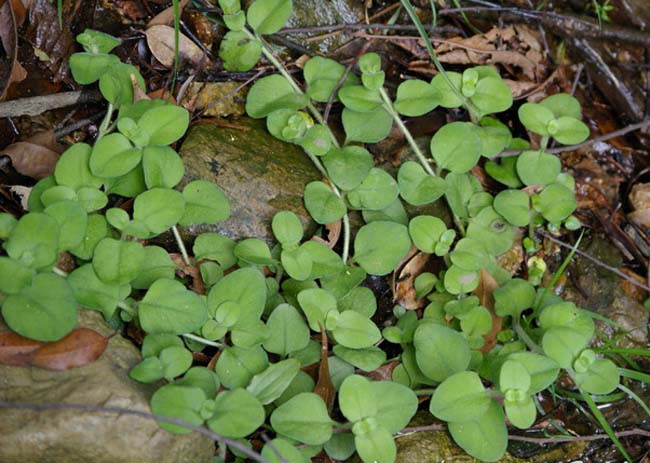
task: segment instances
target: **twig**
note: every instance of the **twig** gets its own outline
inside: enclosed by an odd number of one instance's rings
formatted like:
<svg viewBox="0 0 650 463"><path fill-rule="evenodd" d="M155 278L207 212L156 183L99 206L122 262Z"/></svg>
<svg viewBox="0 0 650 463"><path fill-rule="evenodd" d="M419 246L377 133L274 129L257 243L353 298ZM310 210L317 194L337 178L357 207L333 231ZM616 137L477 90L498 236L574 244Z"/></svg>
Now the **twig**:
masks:
<svg viewBox="0 0 650 463"><path fill-rule="evenodd" d="M611 272L624 279L633 285L650 292L650 287L638 281L621 271L578 249L575 250L576 254ZM550 241L562 247L569 249L573 249L573 246L569 245L545 232L541 231L539 233Z"/></svg>
<svg viewBox="0 0 650 463"><path fill-rule="evenodd" d="M372 42L366 40L360 50L347 66L344 72L338 82L336 86L330 95L328 102L323 113L323 119L326 123L328 121L330 112L337 95L340 89L343 85L347 79L352 69L357 63L362 55L366 52Z"/></svg>
<svg viewBox="0 0 650 463"><path fill-rule="evenodd" d="M93 91L72 91L40 96L21 98L0 103L0 118L23 116L23 115L32 116L39 115L47 111L74 105L80 103L84 103L100 101L102 97L99 92Z"/></svg>
<svg viewBox="0 0 650 463"><path fill-rule="evenodd" d="M43 403L21 402L12 402L0 401L0 409L12 409L41 411L52 410L75 410L85 412L90 412L114 414L122 414L138 416L146 419L179 425L201 434L220 444L223 444L235 449L260 463L269 463L269 461L243 444L236 440L225 437L213 432L208 429L201 426L196 426L184 420L180 419L157 415L147 412L114 406L102 406L73 403Z"/></svg>
<svg viewBox="0 0 650 463"><path fill-rule="evenodd" d="M601 142L622 136L627 134L650 126L650 117L638 123L632 124L620 129L591 139L579 144L560 147L546 150L546 152L555 154L568 151L572 151ZM516 150L516 151L508 150L510 151L504 151L497 155L496 158L503 157L509 157L521 154L523 151Z"/></svg>
<svg viewBox="0 0 650 463"><path fill-rule="evenodd" d="M65 127L60 128L54 132L56 140L60 138L95 122L103 118L107 111L101 111L87 118L78 121Z"/></svg>

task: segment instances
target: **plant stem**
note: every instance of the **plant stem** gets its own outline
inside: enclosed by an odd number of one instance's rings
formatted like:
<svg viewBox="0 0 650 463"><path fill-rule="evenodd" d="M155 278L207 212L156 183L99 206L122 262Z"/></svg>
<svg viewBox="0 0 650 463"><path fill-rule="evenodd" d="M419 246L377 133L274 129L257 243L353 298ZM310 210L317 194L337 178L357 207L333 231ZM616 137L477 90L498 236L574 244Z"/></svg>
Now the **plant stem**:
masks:
<svg viewBox="0 0 650 463"><path fill-rule="evenodd" d="M129 305L125 302L121 301L116 304L118 308L122 309L123 310L133 317L137 316L137 310Z"/></svg>
<svg viewBox="0 0 650 463"><path fill-rule="evenodd" d="M513 317L513 328L515 332L518 336L526 345L532 352L543 354L543 351L539 345L533 341L533 340L521 325L519 317Z"/></svg>
<svg viewBox="0 0 650 463"><path fill-rule="evenodd" d="M295 80L280 61L276 57L261 37L256 34L251 33L247 28L242 29L250 39L259 40L262 45L262 51L264 55L276 68L280 73L290 84L296 93L304 96L304 92ZM350 240L350 221L347 212L343 218L343 228L344 240L342 256L343 264L347 263L349 254ZM338 141L318 110L312 103L308 103L307 108L317 122L327 128L333 146L340 147ZM329 178L327 171L317 157L305 151L312 162L322 175L328 180L330 180L330 186L332 190L339 198L343 198L343 195Z"/></svg>
<svg viewBox="0 0 650 463"><path fill-rule="evenodd" d="M177 228L175 224L173 227L172 225L172 231L184 261L187 266L191 265L188 253Z"/></svg>
<svg viewBox="0 0 650 463"><path fill-rule="evenodd" d="M199 336L189 333L185 333L180 336L198 342L202 344L214 347L221 349L224 348L224 344L217 342L208 340Z"/></svg>
<svg viewBox="0 0 650 463"><path fill-rule="evenodd" d="M55 266L52 269L53 273L54 273L64 278L68 276L68 273L62 270Z"/></svg>
<svg viewBox="0 0 650 463"><path fill-rule="evenodd" d="M382 86L379 90L379 92L384 102L384 107L391 115L408 142L424 169L429 175L436 176L436 174L415 140L410 132L395 109L389 96Z"/></svg>
<svg viewBox="0 0 650 463"><path fill-rule="evenodd" d="M111 120L114 109L115 109L112 103L109 103L105 116L101 123L96 141L100 140L103 136L107 134Z"/></svg>

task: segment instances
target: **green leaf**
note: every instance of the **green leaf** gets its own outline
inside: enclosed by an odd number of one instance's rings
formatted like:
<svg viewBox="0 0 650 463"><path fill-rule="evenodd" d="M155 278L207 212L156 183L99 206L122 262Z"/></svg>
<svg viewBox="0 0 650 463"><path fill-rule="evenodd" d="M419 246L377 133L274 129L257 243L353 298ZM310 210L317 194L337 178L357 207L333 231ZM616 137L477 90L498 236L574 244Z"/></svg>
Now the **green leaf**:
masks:
<svg viewBox="0 0 650 463"><path fill-rule="evenodd" d="M339 344L334 346L333 351L336 356L362 370L368 372L374 371L382 365L386 360L386 353L378 347L372 346L367 348L357 349L352 349Z"/></svg>
<svg viewBox="0 0 650 463"><path fill-rule="evenodd" d="M510 145L512 141L512 136L508 127L499 121L491 117L484 117L479 122L480 126L477 128L477 132L481 140L481 155L487 157L492 157L497 155Z"/></svg>
<svg viewBox="0 0 650 463"><path fill-rule="evenodd" d="M519 108L518 113L519 118L523 125L529 130L540 135L545 136L549 135L548 129L548 125L555 117L552 111L546 107L542 105L534 103L525 103Z"/></svg>
<svg viewBox="0 0 650 463"><path fill-rule="evenodd" d="M364 181L354 189L348 193L347 198L350 204L354 207L360 209L380 210L387 207L397 199L399 192L398 184L392 176L382 169L376 168L372 168Z"/></svg>
<svg viewBox="0 0 650 463"><path fill-rule="evenodd" d="M376 417L380 398L373 394L374 390L371 382L365 377L358 375L350 375L342 383L339 390L339 406L343 414L350 422L354 423L369 417Z"/></svg>
<svg viewBox="0 0 650 463"><path fill-rule="evenodd" d="M528 225L530 218L530 199L527 193L521 190L503 190L494 199L493 207L500 214L511 224L519 227Z"/></svg>
<svg viewBox="0 0 650 463"><path fill-rule="evenodd" d="M363 315L367 318L371 318L375 314L377 307L377 302L374 294L372 290L366 287L356 287L352 289L344 296L338 300L338 309L342 312L348 310L353 310Z"/></svg>
<svg viewBox="0 0 650 463"><path fill-rule="evenodd" d="M294 249L281 251L281 262L284 269L291 278L301 281L307 280L311 276L313 264L308 252L303 248L298 248Z"/></svg>
<svg viewBox="0 0 650 463"><path fill-rule="evenodd" d="M516 427L520 429L528 429L534 424L537 412L533 399L527 394L523 399L518 401L504 400L504 405L506 414L510 422Z"/></svg>
<svg viewBox="0 0 650 463"><path fill-rule="evenodd" d="M381 106L383 102L378 90L372 90L360 85L352 85L340 89L338 94L339 98L346 108L353 111L363 113L371 112Z"/></svg>
<svg viewBox="0 0 650 463"><path fill-rule="evenodd" d="M270 420L273 429L280 434L309 445L318 445L323 444L329 440L332 434L332 421L329 417L326 406L321 397L313 393L300 393L273 411Z"/></svg>
<svg viewBox="0 0 650 463"><path fill-rule="evenodd" d="M393 120L391 115L382 107L378 107L370 112L358 112L344 107L342 114L342 121L346 136L346 143L356 141L366 143L375 143L380 141L388 136L392 128Z"/></svg>
<svg viewBox="0 0 650 463"><path fill-rule="evenodd" d="M142 91L146 91L146 85L137 68L132 65L124 63L118 62L110 66L99 78L99 88L104 98L114 105L115 107L119 107L124 104L129 104L133 103L134 97L134 86L133 81L135 81Z"/></svg>
<svg viewBox="0 0 650 463"><path fill-rule="evenodd" d="M119 59L116 55L87 53L75 53L70 56L69 65L74 80L80 84L87 85L95 82L111 68L121 63Z"/></svg>
<svg viewBox="0 0 650 463"><path fill-rule="evenodd" d="M307 94L315 101L325 103L329 101L337 87L339 82L346 71L346 67L332 59L315 56L308 60L305 64L303 71L304 78L307 85ZM349 73L344 82L343 86L358 84L358 79L354 73ZM339 100L334 95L334 101Z"/></svg>
<svg viewBox="0 0 650 463"><path fill-rule="evenodd" d="M255 375L265 370L269 364L267 356L263 349L259 346L248 348L244 348L235 346L225 348L220 355L215 368L216 373L224 386L230 389L245 387Z"/></svg>
<svg viewBox="0 0 650 463"><path fill-rule="evenodd" d="M139 306L138 314L142 328L149 333L170 333L179 334L192 332L200 328L205 322L207 318L207 312L204 299L194 292L187 290L183 284L177 281L168 279L160 279L151 285L141 302Z"/></svg>
<svg viewBox="0 0 650 463"><path fill-rule="evenodd" d="M300 362L295 359L287 359L271 365L262 372L254 376L246 389L249 392L254 396L264 405L269 404L281 396L293 380L300 370Z"/></svg>
<svg viewBox="0 0 650 463"><path fill-rule="evenodd" d="M254 238L250 238L241 241L235 245L233 252L235 256L241 261L250 264L263 266L266 265L273 265L276 261L272 258L270 249L264 241Z"/></svg>
<svg viewBox="0 0 650 463"><path fill-rule="evenodd" d="M508 390L517 390L523 393L528 393L531 382L531 378L524 365L515 360L509 359L502 364L499 376L499 386L502 392L506 393L506 398L508 398Z"/></svg>
<svg viewBox="0 0 650 463"><path fill-rule="evenodd" d="M480 419L488 410L492 402L477 373L470 371L462 371L447 378L437 387L431 398L429 409L432 414L439 419L449 422L461 422Z"/></svg>
<svg viewBox="0 0 650 463"><path fill-rule="evenodd" d="M291 15L292 11L292 0L255 0L252 5L248 8L247 15L248 24L259 34L267 35L275 33L283 27Z"/></svg>
<svg viewBox="0 0 650 463"><path fill-rule="evenodd" d="M151 358L146 358L132 368L129 372L129 377L134 380L143 383L153 383L162 379L163 379L163 369L160 360L156 357L149 357Z"/></svg>
<svg viewBox="0 0 650 463"><path fill-rule="evenodd" d="M112 317L117 307L118 302L122 301L122 297L123 286L116 283L105 283L99 279L95 273L91 264L85 264L71 272L67 279L74 293L76 299L80 305L91 309L101 311L107 321Z"/></svg>
<svg viewBox="0 0 650 463"><path fill-rule="evenodd" d="M433 216L422 215L412 218L409 224L409 233L414 245L423 252L431 254L435 253L436 246L438 243L442 235L447 229L445 223L440 219Z"/></svg>
<svg viewBox="0 0 650 463"><path fill-rule="evenodd" d="M11 232L17 223L17 220L9 213L0 213L0 239L5 240L8 238Z"/></svg>
<svg viewBox="0 0 650 463"><path fill-rule="evenodd" d="M164 349L159 353L159 358L163 371L163 377L169 381L170 381L184 373L191 367L193 360L192 353L184 347L172 346Z"/></svg>
<svg viewBox="0 0 650 463"><path fill-rule="evenodd" d="M588 126L579 120L571 117L561 117L550 122L547 129L552 137L559 142L565 145L571 145L580 143L584 141L589 137L590 133Z"/></svg>
<svg viewBox="0 0 650 463"><path fill-rule="evenodd" d="M525 310L533 306L535 301L536 293L535 289L528 281L518 278L514 278L501 287L494 290L493 294L495 302L495 311L498 316L502 317L509 316L518 317Z"/></svg>
<svg viewBox="0 0 650 463"><path fill-rule="evenodd" d="M32 279L36 273L34 270L13 259L2 256L0 259L0 293L9 294L14 294L19 292L24 288L28 287L31 283Z"/></svg>
<svg viewBox="0 0 650 463"><path fill-rule="evenodd" d="M282 211L275 214L272 221L272 229L275 237L283 246L299 244L303 237L303 227L297 215L290 211Z"/></svg>
<svg viewBox="0 0 650 463"><path fill-rule="evenodd" d="M103 282L108 283L126 284L137 277L144 263L145 253L143 246L139 243L132 241L123 241L110 238L105 238L96 245L93 260L93 267L96 274Z"/></svg>
<svg viewBox="0 0 650 463"><path fill-rule="evenodd" d="M134 147L128 139L123 135L119 133L112 133L101 138L95 145L92 150L89 163L90 171L95 175L99 177L118 177L126 174L133 169L139 164L142 157L142 150Z"/></svg>
<svg viewBox="0 0 650 463"><path fill-rule="evenodd" d="M203 424L203 419L200 415L201 407L206 399L205 393L200 388L192 387L180 386L173 384L169 384L162 387L155 392L151 399L151 407L153 415L158 415L166 417L180 419L196 426ZM159 421L159 425L166 430L178 434L186 434L192 432L191 430L179 425Z"/></svg>
<svg viewBox="0 0 650 463"><path fill-rule="evenodd" d="M463 238L456 243L453 251L450 255L451 262L462 269L477 271L483 269L487 269L494 265L494 260L493 256L489 254L481 240L470 238Z"/></svg>
<svg viewBox="0 0 650 463"><path fill-rule="evenodd" d="M56 275L42 272L34 277L30 286L23 288L20 292L7 296L2 305L2 316L11 330L25 337L40 341L57 341L69 333L75 326L77 322L77 304L72 290L66 280Z"/></svg>
<svg viewBox="0 0 650 463"><path fill-rule="evenodd" d="M403 385L390 381L377 381L370 384L373 397L379 398L377 410L375 417L380 424L391 434L395 434L408 425L411 419L416 413L418 406L418 398L413 390Z"/></svg>
<svg viewBox="0 0 650 463"><path fill-rule="evenodd" d="M466 370L470 363L471 353L466 340L460 333L445 326L429 323L423 323L416 329L413 340L417 364L424 374L434 381L441 382L456 373Z"/></svg>
<svg viewBox="0 0 650 463"><path fill-rule="evenodd" d="M332 332L334 339L340 344L346 347L354 349L360 349L370 347L381 339L381 334L378 328L372 321L355 311L345 311L339 315L335 328L330 328L329 322L327 326Z"/></svg>
<svg viewBox="0 0 650 463"><path fill-rule="evenodd" d="M292 306L288 304L281 304L273 310L267 321L267 325L271 334L269 338L264 342L263 346L266 351L284 357L293 352L298 351L306 347L309 342L309 329L299 312Z"/></svg>
<svg viewBox="0 0 650 463"><path fill-rule="evenodd" d="M334 296L329 292L320 288L303 289L297 296L298 301L307 318L310 327L313 331L320 332L319 323L325 326L325 318L330 311L337 311L337 302Z"/></svg>
<svg viewBox="0 0 650 463"><path fill-rule="evenodd" d="M492 207L486 207L470 222L466 236L483 242L488 252L495 256L502 254L509 250L513 243L516 233L516 229L508 224Z"/></svg>
<svg viewBox="0 0 650 463"><path fill-rule="evenodd" d="M454 173L465 173L472 169L477 163L481 155L481 141L474 126L472 124L464 122L454 122L444 126L438 130L431 140L430 147L432 155L439 168L448 170Z"/></svg>
<svg viewBox="0 0 650 463"><path fill-rule="evenodd" d="M143 169L139 165L125 175L115 178L106 179L106 194L115 194L131 198L135 197L147 188L145 183Z"/></svg>
<svg viewBox="0 0 650 463"><path fill-rule="evenodd" d="M317 156L323 156L329 152L332 146L332 136L329 128L321 124L316 124L309 128L303 138L299 140L299 145L310 154Z"/></svg>
<svg viewBox="0 0 650 463"><path fill-rule="evenodd" d="M89 213L104 208L108 202L108 198L102 191L89 187L81 187L77 193L77 200L85 212Z"/></svg>
<svg viewBox="0 0 650 463"><path fill-rule="evenodd" d="M78 43L82 44L86 52L97 54L110 53L110 51L121 44L121 40L103 32L90 29L85 29L83 33L77 35L76 40Z"/></svg>
<svg viewBox="0 0 650 463"><path fill-rule="evenodd" d="M153 188L138 195L134 203L134 209L133 216L134 220L142 222L150 231L153 235L157 235L177 224L183 215L185 208L186 202L183 195L178 191L166 188Z"/></svg>
<svg viewBox="0 0 650 463"><path fill-rule="evenodd" d="M478 287L479 282L478 271L467 270L456 265L452 265L447 270L444 277L444 286L447 291L452 294L458 294L467 293L473 291Z"/></svg>
<svg viewBox="0 0 650 463"><path fill-rule="evenodd" d="M452 211L458 216L465 219L469 217L468 205L472 197L475 193L482 192L483 188L474 176L467 174L458 174L450 173L445 178L446 188L445 197Z"/></svg>
<svg viewBox="0 0 650 463"><path fill-rule="evenodd" d="M569 117L577 119L581 119L581 107L579 101L574 97L565 93L560 93L547 97L538 104L552 111L555 118L565 117Z"/></svg>
<svg viewBox="0 0 650 463"><path fill-rule="evenodd" d="M552 183L544 188L544 189L538 196L533 198L533 205L536 210L541 213L544 218L550 222L557 223L562 221L572 214L577 207L577 202L573 191L561 184L557 183Z"/></svg>
<svg viewBox="0 0 650 463"><path fill-rule="evenodd" d="M394 463L397 453L397 451L395 443L390 432L379 424L365 432L355 432L355 446L360 457L366 463Z"/></svg>
<svg viewBox="0 0 650 463"><path fill-rule="evenodd" d="M520 188L522 184L517 174L516 167L517 158L513 157L505 157L507 158L502 158L500 164L490 161L486 162L484 167L486 172L494 179L510 188Z"/></svg>
<svg viewBox="0 0 650 463"><path fill-rule="evenodd" d="M614 391L619 386L620 378L618 367L609 359L596 359L585 372L575 372L575 381L577 386L583 390L591 394L608 394Z"/></svg>
<svg viewBox="0 0 650 463"><path fill-rule="evenodd" d="M509 88L500 77L487 77L479 80L476 86L475 93L470 97L471 101L482 114L489 114L501 112L511 108L513 101L513 97Z"/></svg>
<svg viewBox="0 0 650 463"><path fill-rule="evenodd" d="M208 259L218 262L222 268L227 269L231 267L237 263L237 259L234 255L234 249L236 245L235 241L225 236L215 233L205 232L196 237L192 250L197 261Z"/></svg>
<svg viewBox="0 0 650 463"><path fill-rule="evenodd" d="M187 184L183 189L183 197L185 200L185 211L179 222L180 225L185 226L203 224L212 224L226 220L230 215L230 204L227 198L221 189L212 183L204 180L196 180Z"/></svg>
<svg viewBox="0 0 650 463"><path fill-rule="evenodd" d="M265 415L264 408L258 399L254 395L247 391L242 389L237 389L229 391L225 391L218 394L214 402L214 416L207 420L207 424L210 429L219 434L227 437L238 438L244 437L253 432L264 423Z"/></svg>
<svg viewBox="0 0 650 463"><path fill-rule="evenodd" d="M178 336L170 334L166 334L149 334L145 336L142 345L142 354L144 358L157 357L166 347L184 347L183 341Z"/></svg>
<svg viewBox="0 0 650 463"><path fill-rule="evenodd" d="M447 81L442 73L438 73L431 81L431 85L438 94L440 99L439 105L445 108L456 108L461 106L463 102L456 94ZM451 82L456 89L461 89L462 75L456 72L446 72L446 76Z"/></svg>
<svg viewBox="0 0 650 463"><path fill-rule="evenodd" d="M267 289L263 274L254 268L241 268L225 276L214 285L208 294L207 300L209 313L213 316L220 305L225 302L235 302L244 309L240 317L239 322L243 325L251 324L259 320L263 312L266 300Z"/></svg>
<svg viewBox="0 0 650 463"><path fill-rule="evenodd" d="M145 257L138 276L130 284L136 289L147 289L157 280L162 278L169 279L173 279L175 274L175 265L171 258L166 250L158 246L149 245L144 248L145 252Z"/></svg>
<svg viewBox="0 0 650 463"><path fill-rule="evenodd" d="M368 176L373 165L373 160L372 156L365 148L358 146L346 146L342 148L333 148L321 159L332 181L341 189L347 191L352 190L361 184Z"/></svg>
<svg viewBox="0 0 650 463"><path fill-rule="evenodd" d="M261 57L263 45L259 40L249 37L244 31L235 31L231 30L223 37L219 50L219 56L223 61L223 66L227 71L236 72L243 72L248 71L256 65Z"/></svg>
<svg viewBox="0 0 650 463"><path fill-rule="evenodd" d="M492 401L486 413L480 419L471 421L449 423L449 430L455 442L469 454L477 459L488 462L498 461L505 453L508 441L507 428L505 424L505 417L502 409L500 405Z"/></svg>
<svg viewBox="0 0 650 463"><path fill-rule="evenodd" d="M68 250L76 247L81 243L85 236L87 227L87 214L80 204L77 202L65 200L49 205L43 212L56 220L59 230L59 243L58 247L60 251Z"/></svg>
<svg viewBox="0 0 650 463"><path fill-rule="evenodd" d="M57 184L67 186L76 190L84 186L98 188L103 184L102 179L92 174L89 167L90 156L92 148L87 143L75 143L63 153L56 163L54 174Z"/></svg>
<svg viewBox="0 0 650 463"><path fill-rule="evenodd" d="M427 82L417 79L402 81L397 90L396 99L394 103L395 109L401 114L411 117L421 116L435 109L439 104L440 96L434 87Z"/></svg>
<svg viewBox="0 0 650 463"><path fill-rule="evenodd" d="M260 79L255 82L249 91L246 102L246 111L249 116L256 119L263 118L267 116L274 111L281 109L291 109L296 110L304 108L308 102L308 98L304 95L297 93L288 81L282 76L278 74L274 74ZM279 0L285 2L288 0Z"/></svg>
<svg viewBox="0 0 650 463"><path fill-rule="evenodd" d="M270 463L308 463L311 461L306 457L296 448L286 440L280 438L276 438L266 443L261 453L262 458L263 458Z"/></svg>
<svg viewBox="0 0 650 463"><path fill-rule="evenodd" d="M409 204L417 206L432 203L444 195L446 188L446 184L443 178L428 175L420 164L412 161L407 161L400 166L397 177L400 195Z"/></svg>
<svg viewBox="0 0 650 463"><path fill-rule="evenodd" d="M330 440L324 444L324 449L327 455L334 460L347 461L354 453L356 449L355 447L354 436L351 432L342 432L333 434Z"/></svg>
<svg viewBox="0 0 650 463"><path fill-rule="evenodd" d="M207 397L213 397L215 396L220 385L219 383L219 379L215 372L205 367L191 367L185 374L182 379L175 380L175 384L191 387L197 387L203 390Z"/></svg>
<svg viewBox="0 0 650 463"><path fill-rule="evenodd" d="M148 188L153 188L157 187L166 188L173 188L180 182L184 174L184 166L182 161L178 154L172 149L166 146L147 146L143 152L142 165L145 182Z"/></svg>
<svg viewBox="0 0 650 463"><path fill-rule="evenodd" d="M524 366L530 377L530 383L529 390L530 394L535 394L549 387L557 378L559 371L559 365L553 360L543 355L527 352L516 352L509 355L508 359L514 360Z"/></svg>
<svg viewBox="0 0 650 463"><path fill-rule="evenodd" d="M108 232L108 228L106 220L103 215L97 214L88 215L86 232L82 242L77 247L69 250L75 256L85 260L91 260L96 246L101 240L107 236Z"/></svg>
<svg viewBox="0 0 650 463"><path fill-rule="evenodd" d="M368 273L374 275L385 275L393 271L398 264L409 251L411 244L407 228L403 225L392 222L378 221L362 226L355 237L354 246L355 253L354 260Z"/></svg>
<svg viewBox="0 0 650 463"><path fill-rule="evenodd" d="M334 194L330 188L325 183L318 181L307 183L304 194L305 207L317 223L324 224L335 222L343 217L346 213L347 209L341 198Z"/></svg>
<svg viewBox="0 0 650 463"><path fill-rule="evenodd" d="M58 255L60 231L57 221L48 215L41 213L29 213L20 218L3 245L9 257L18 261L27 266L34 268L41 268L55 265Z"/></svg>

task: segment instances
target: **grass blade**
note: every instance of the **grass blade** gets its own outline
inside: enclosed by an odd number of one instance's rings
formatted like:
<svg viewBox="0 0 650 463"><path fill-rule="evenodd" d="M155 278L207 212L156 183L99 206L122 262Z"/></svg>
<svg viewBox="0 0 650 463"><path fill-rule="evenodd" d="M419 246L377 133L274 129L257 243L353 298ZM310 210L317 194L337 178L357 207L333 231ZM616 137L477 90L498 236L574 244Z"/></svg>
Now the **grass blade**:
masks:
<svg viewBox="0 0 650 463"><path fill-rule="evenodd" d="M583 398L589 407L592 413L600 425L610 438L627 462L632 463L632 460L622 444L616 435L610 424L609 424L600 410L597 406L590 394L587 393L580 389Z"/></svg>

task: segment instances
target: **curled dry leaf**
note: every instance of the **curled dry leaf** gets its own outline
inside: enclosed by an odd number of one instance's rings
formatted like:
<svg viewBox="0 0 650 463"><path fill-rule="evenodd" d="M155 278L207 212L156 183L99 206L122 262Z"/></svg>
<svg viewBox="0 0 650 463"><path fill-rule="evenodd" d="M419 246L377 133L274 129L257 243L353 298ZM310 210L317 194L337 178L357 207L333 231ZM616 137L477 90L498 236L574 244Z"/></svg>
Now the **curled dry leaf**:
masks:
<svg viewBox="0 0 650 463"><path fill-rule="evenodd" d="M423 307L427 304L426 298L416 299L416 291L414 287L414 282L417 276L423 273L431 255L423 252L417 252L401 269L398 276L397 271L393 277L394 279L393 284L394 302L408 310L416 310Z"/></svg>
<svg viewBox="0 0 650 463"><path fill-rule="evenodd" d="M319 325L321 330L321 359L318 370L318 379L313 392L320 396L327 406L329 411L333 409L334 400L336 396L336 391L331 380L328 363L328 340L326 330L319 321Z"/></svg>
<svg viewBox="0 0 650 463"><path fill-rule="evenodd" d="M0 333L0 363L15 366L32 366L52 370L65 370L82 366L91 363L101 356L108 344L110 337L104 337L94 330L87 328L77 328L59 341L46 343L30 340L11 332Z"/></svg>
<svg viewBox="0 0 650 463"><path fill-rule="evenodd" d="M326 240L318 236L314 235L311 239L322 243L332 249L335 247L339 239L341 231L342 221L338 219L338 221L326 224L325 228L327 231L327 235Z"/></svg>
<svg viewBox="0 0 650 463"><path fill-rule="evenodd" d="M164 66L168 68L173 67L174 59L174 29L166 25L156 25L147 29L145 33L147 39L147 43L154 57ZM192 66L199 67L205 59L205 55L202 50L187 37L179 32L179 60L189 62Z"/></svg>
<svg viewBox="0 0 650 463"><path fill-rule="evenodd" d="M400 365L400 361L391 361L384 364L375 370L371 372L366 373L362 372L360 374L365 376L375 381L392 381L392 377L393 371L396 367Z"/></svg>
<svg viewBox="0 0 650 463"><path fill-rule="evenodd" d="M59 158L61 152L60 148L56 143L54 132L50 130L48 131L38 132L27 140L16 142L1 150L1 153L9 156L16 171L21 174L39 180L52 174L56 163Z"/></svg>
<svg viewBox="0 0 650 463"><path fill-rule="evenodd" d="M0 86L0 101L5 99L10 86L14 83L22 81L27 77L27 73L18 60L18 36L17 31L18 25L24 18L25 11L19 0L13 1L5 1L0 8L0 40L7 56L8 63L5 67L0 61L0 81L3 82Z"/></svg>
<svg viewBox="0 0 650 463"><path fill-rule="evenodd" d="M174 10L173 6L170 6L164 10L151 19L147 25L148 28L157 25L169 25L173 23L174 17ZM189 0L181 0L179 3L179 10L181 14L185 7L189 2Z"/></svg>
<svg viewBox="0 0 650 463"><path fill-rule="evenodd" d="M494 309L494 298L493 294L499 285L491 274L484 269L482 269L479 274L479 284L474 294L479 298L480 305L488 309L492 318L492 329L486 334L484 336L485 343L480 350L483 354L490 352L497 343L497 334L501 331L503 323L503 319L495 314Z"/></svg>

